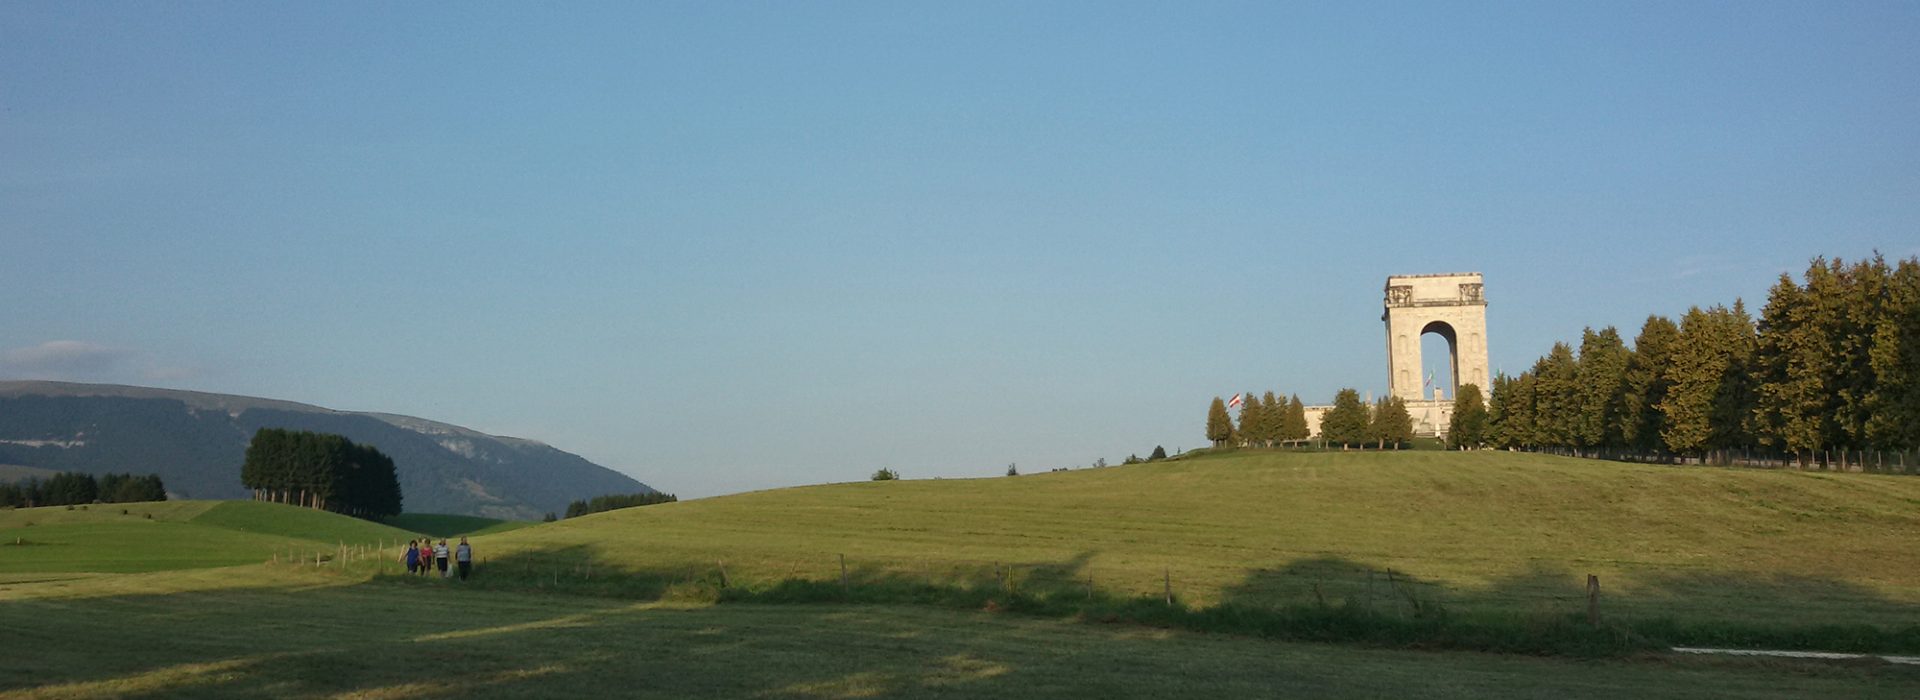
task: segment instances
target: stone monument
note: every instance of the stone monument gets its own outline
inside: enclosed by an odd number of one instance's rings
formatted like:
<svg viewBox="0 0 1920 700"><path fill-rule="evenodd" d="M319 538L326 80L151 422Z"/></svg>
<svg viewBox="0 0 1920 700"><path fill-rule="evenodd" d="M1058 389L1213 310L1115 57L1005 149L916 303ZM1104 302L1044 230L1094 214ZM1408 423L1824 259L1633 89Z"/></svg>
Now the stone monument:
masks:
<svg viewBox="0 0 1920 700"><path fill-rule="evenodd" d="M1462 384L1476 384L1484 397L1489 390L1490 373L1486 337L1486 302L1482 276L1478 272L1389 276L1385 285L1383 320L1386 326L1390 393L1404 401L1414 418L1416 434L1435 436L1444 435L1452 412L1452 402ZM1432 332L1447 341L1451 372L1446 387L1434 387L1434 393L1427 394L1427 379L1423 374L1421 338Z"/></svg>
<svg viewBox="0 0 1920 700"><path fill-rule="evenodd" d="M1445 437L1461 384L1476 384L1484 400L1491 393L1486 331L1486 302L1481 273L1394 275L1387 278L1382 319L1386 326L1389 392L1403 401L1413 419L1415 435L1425 437ZM1447 387L1436 386L1430 395L1423 372L1421 338L1428 333L1437 334L1447 341L1451 371ZM1321 418L1332 406L1323 405L1305 407L1311 434L1318 437Z"/></svg>

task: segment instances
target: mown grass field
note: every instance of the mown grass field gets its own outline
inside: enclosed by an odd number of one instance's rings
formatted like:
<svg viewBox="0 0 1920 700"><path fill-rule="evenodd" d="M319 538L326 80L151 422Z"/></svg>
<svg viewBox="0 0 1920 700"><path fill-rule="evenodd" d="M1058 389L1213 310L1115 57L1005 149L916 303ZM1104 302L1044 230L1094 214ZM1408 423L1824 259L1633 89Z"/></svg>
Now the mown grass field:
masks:
<svg viewBox="0 0 1920 700"><path fill-rule="evenodd" d="M435 516L398 521L406 530L273 504L184 502L0 511L0 549L0 622L10 653L0 656L0 697L533 697L618 693L646 697L1288 697L1920 697L1920 669L1878 663L1768 662L1678 658L1629 643L1591 660L1430 650L1510 647L1484 634L1538 635L1552 654L1566 631L1606 639L1626 620L1818 632L1763 638L1818 647L1855 638L1815 629L1916 630L1920 478L1652 467L1515 454L1242 452L1137 466L994 479L835 484L652 506L488 533L485 524ZM482 562L473 582L401 577L391 543L436 528L470 532ZM1413 637L1314 635L1315 628L1246 612L1333 610L1333 623L1413 632ZM1603 577L1605 630L1578 625L1585 572ZM1898 635L1858 638L1874 651L1910 651ZM1360 641L1346 646L1275 641L1322 638ZM1476 627L1478 614L1508 621Z"/></svg>
<svg viewBox="0 0 1920 700"><path fill-rule="evenodd" d="M1181 697L1424 698L1551 697L1568 698L1910 698L1920 687L1920 670L1876 664L1777 663L1660 657L1601 661L1364 649L921 607L820 605L792 606L742 605L694 606L477 590L439 581L424 586L369 583L315 569L255 566L103 577L55 589L45 583L0 587L0 630L7 630L8 653L0 655L0 698L223 697L330 698L530 697L769 698Z"/></svg>
<svg viewBox="0 0 1920 700"><path fill-rule="evenodd" d="M1141 465L988 479L848 483L771 491L608 512L478 539L481 554L530 574L554 569L562 579L588 568L670 578L712 578L723 565L733 587L773 586L791 579L837 582L843 553L854 581L1002 581L1031 590L1086 587L1121 596L1160 596L1169 585L1182 603L1200 608L1224 602L1252 606L1352 601L1391 608L1416 599L1455 610L1557 616L1585 610L1585 575L1600 576L1604 616L1735 625L1913 625L1920 618L1920 479L1892 476L1651 466L1526 454L1417 451L1394 453L1306 453L1252 451Z"/></svg>

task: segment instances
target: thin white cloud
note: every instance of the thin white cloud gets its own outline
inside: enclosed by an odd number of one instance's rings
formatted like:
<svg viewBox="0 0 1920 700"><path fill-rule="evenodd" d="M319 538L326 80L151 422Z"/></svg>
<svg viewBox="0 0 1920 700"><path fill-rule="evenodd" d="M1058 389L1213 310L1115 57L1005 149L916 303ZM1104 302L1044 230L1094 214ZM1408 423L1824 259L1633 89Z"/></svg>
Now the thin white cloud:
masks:
<svg viewBox="0 0 1920 700"><path fill-rule="evenodd" d="M31 346L12 349L0 355L0 367L10 373L38 379L49 379L73 376L90 376L110 373L131 355L126 351L90 342L73 340L54 340Z"/></svg>
<svg viewBox="0 0 1920 700"><path fill-rule="evenodd" d="M171 382L195 378L201 373L192 368L160 363L138 351L79 340L52 340L35 345L0 351L0 379L62 380L92 382Z"/></svg>

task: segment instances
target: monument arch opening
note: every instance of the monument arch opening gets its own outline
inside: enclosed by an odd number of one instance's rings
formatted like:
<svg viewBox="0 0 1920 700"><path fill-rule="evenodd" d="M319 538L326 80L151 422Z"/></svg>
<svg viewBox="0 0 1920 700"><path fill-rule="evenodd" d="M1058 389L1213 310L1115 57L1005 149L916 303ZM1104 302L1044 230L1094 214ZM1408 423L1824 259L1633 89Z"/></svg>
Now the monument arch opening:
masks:
<svg viewBox="0 0 1920 700"><path fill-rule="evenodd" d="M1421 331L1419 338L1420 369L1425 373L1422 382L1422 398L1448 399L1457 388L1449 391L1448 387L1456 387L1455 378L1459 376L1459 344L1457 334L1452 326L1444 321L1435 321L1427 324ZM1442 395L1435 395L1435 389Z"/></svg>

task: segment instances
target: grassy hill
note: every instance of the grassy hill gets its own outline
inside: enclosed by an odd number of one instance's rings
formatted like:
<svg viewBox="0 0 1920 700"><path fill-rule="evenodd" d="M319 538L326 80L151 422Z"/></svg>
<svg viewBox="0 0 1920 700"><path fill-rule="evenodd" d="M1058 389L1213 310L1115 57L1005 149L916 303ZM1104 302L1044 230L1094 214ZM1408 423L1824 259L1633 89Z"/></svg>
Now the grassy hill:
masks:
<svg viewBox="0 0 1920 700"><path fill-rule="evenodd" d="M165 502L0 510L0 576L25 573L66 572L122 573L216 567L258 563L284 552L319 552L343 545L367 547L409 538L408 531L345 516L286 505L247 501L169 501Z"/></svg>
<svg viewBox="0 0 1920 700"><path fill-rule="evenodd" d="M715 576L723 565L732 586L772 588L792 579L837 582L844 553L852 581L956 581L1068 592L1092 586L1103 594L1158 596L1168 587L1187 605L1281 606L1322 601L1388 606L1442 605L1451 610L1556 615L1584 610L1586 574L1600 576L1603 614L1653 620L1802 625L1912 623L1920 602L1920 479L1893 476L1665 467L1510 453L1305 453L1253 451L1133 466L988 479L848 483L762 492L609 512L483 538L483 554L530 572L624 571L668 580Z"/></svg>
<svg viewBox="0 0 1920 700"><path fill-rule="evenodd" d="M0 661L0 697L251 696L414 696L445 693L524 697L603 693L610 686L639 697L1061 697L1272 696L1278 688L1313 697L1915 697L1920 671L1903 666L1636 656L1575 660L1306 644L1185 631L1163 609L1257 634L1259 619L1217 610L1296 607L1309 600L1396 612L1422 600L1428 621L1491 614L1530 620L1568 616L1584 602L1578 587L1587 571L1603 576L1606 615L1741 624L1901 626L1915 618L1920 478L1649 467L1514 454L1375 454L1247 452L1136 466L992 479L836 484L649 506L499 532L492 523L432 516L399 518L402 529L271 503L197 501L0 511L0 553L0 627L22 643ZM438 529L470 533L483 562L472 582L398 576L390 549L344 564L260 564L275 552L332 553L340 542L365 546ZM942 585L993 591L965 609L872 604L761 605L740 601L837 600L844 553L851 601L954 602L868 595ZM991 614L1081 600L1120 602L1071 619ZM422 681L421 660L465 669ZM1179 609L1158 603L1170 574ZM1167 628L1085 621L1173 621ZM722 566L730 587L713 596Z"/></svg>

